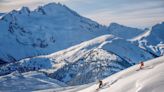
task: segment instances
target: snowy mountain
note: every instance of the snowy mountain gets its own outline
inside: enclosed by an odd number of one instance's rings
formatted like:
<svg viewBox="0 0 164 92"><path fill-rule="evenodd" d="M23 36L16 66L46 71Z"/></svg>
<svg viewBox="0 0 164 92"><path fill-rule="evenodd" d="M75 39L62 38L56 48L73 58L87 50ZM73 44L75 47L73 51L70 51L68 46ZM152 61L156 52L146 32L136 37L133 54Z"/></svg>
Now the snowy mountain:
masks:
<svg viewBox="0 0 164 92"><path fill-rule="evenodd" d="M143 34L133 39L132 42L140 47L153 54L157 56L163 56L164 54L164 22L160 24L156 24L156 25L152 27L152 29L147 32L146 32Z"/></svg>
<svg viewBox="0 0 164 92"><path fill-rule="evenodd" d="M24 72L37 70L44 69L50 69L51 71L50 77L51 77L58 80L63 82L69 85L76 85L88 83L95 81L98 79L101 79L127 68L142 61L148 60L154 58L151 54L138 47L123 39L112 35L104 35L94 39L84 42L80 44L61 51L49 55L43 56L45 55L32 58L25 59L17 62L16 63L12 63L5 65L0 68L0 74L2 75L10 73L14 71Z"/></svg>
<svg viewBox="0 0 164 92"><path fill-rule="evenodd" d="M107 85L97 91L100 92L134 92L163 92L164 86L164 71L163 73L164 67L164 58L162 55L162 57L147 61L145 64L145 66L142 70L136 71L139 67L139 65L136 65L127 69L124 70L105 79L102 81ZM98 89L98 84L95 83L95 84L82 90L76 92L96 92L97 87ZM50 90L49 92L51 92Z"/></svg>
<svg viewBox="0 0 164 92"><path fill-rule="evenodd" d="M66 83L70 85L74 85L88 83L95 81L97 79L101 79L106 77L112 74L122 70L128 67L141 61L149 60L150 59L154 57L140 48L121 38L116 37L111 35L106 35L99 37L89 41L85 42L67 50L60 53L59 57L55 57L56 62L59 58L61 60L59 61L71 62L65 65L61 68L54 72L53 77L54 78ZM62 57L62 61L61 59Z"/></svg>
<svg viewBox="0 0 164 92"><path fill-rule="evenodd" d="M12 63L7 64L0 67L0 75L4 75L9 74L15 71L19 71L21 73L32 71L35 71L43 69L49 69L53 68L54 62L55 61L53 61L48 58L29 58L25 59Z"/></svg>
<svg viewBox="0 0 164 92"><path fill-rule="evenodd" d="M104 34L107 34L106 27L99 24L87 18L85 18L81 16L64 5L54 3L50 3L50 4L45 5L38 8L33 11L30 11L27 7L23 7L22 9L18 11L14 10L10 12L4 16L0 19L0 51L0 63L10 62L14 62L24 58L36 56L45 54L49 54L57 51L65 49L72 46L80 43L84 41L89 40Z"/></svg>
<svg viewBox="0 0 164 92"><path fill-rule="evenodd" d="M111 34L112 34L119 37L126 39L131 39L144 33L146 30L144 30L136 28L129 27L125 26L115 23L111 23L108 28L108 30L110 33Z"/></svg>
<svg viewBox="0 0 164 92"><path fill-rule="evenodd" d="M0 28L1 26L0 33L0 64L4 64L5 63L18 61L25 58L28 58L41 55L45 55L59 51L70 47L78 44L82 42L87 41L100 36L102 35L109 34L109 33L121 38L128 39L128 40L136 37L137 36L142 34L147 31L142 30L140 29L127 27L116 23L112 23L108 28L97 23L87 18L81 16L64 5L53 3L49 3L49 4L42 6L41 6L33 11L30 11L27 7L23 7L18 11L14 10L3 16L0 20ZM163 54L163 44L161 47L161 43L157 45L159 46ZM157 48L157 53L160 52ZM147 44L146 47L144 48L147 48ZM148 51L151 52L152 54L152 51Z"/></svg>

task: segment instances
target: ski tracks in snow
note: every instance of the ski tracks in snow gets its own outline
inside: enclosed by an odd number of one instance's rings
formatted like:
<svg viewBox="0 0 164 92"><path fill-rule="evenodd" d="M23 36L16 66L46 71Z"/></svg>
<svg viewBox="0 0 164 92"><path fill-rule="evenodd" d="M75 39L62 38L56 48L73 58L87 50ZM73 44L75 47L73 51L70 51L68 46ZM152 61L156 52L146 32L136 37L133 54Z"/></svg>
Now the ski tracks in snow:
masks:
<svg viewBox="0 0 164 92"><path fill-rule="evenodd" d="M123 78L124 78L129 75L123 74L123 76L120 75L119 77L115 79L110 82L109 81L104 83L104 86L101 88L100 88L94 92L98 92L102 89L103 89L107 88L111 86ZM140 70L144 70L153 69L154 68L156 64L154 64L150 66L146 66L142 69ZM135 74L135 71L132 71L131 75ZM138 70L137 73L139 70L138 68Z"/></svg>

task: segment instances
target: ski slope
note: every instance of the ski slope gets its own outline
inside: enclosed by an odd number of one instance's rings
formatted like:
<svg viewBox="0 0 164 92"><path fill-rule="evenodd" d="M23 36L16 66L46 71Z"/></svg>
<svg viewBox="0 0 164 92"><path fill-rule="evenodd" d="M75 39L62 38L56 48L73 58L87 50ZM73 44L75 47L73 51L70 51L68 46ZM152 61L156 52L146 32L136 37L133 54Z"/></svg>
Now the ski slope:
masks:
<svg viewBox="0 0 164 92"><path fill-rule="evenodd" d="M142 70L136 71L139 67L139 65L136 65L120 72L109 77L103 80L104 83L107 83L107 86L105 86L97 91L95 90L98 88L98 84L95 84L85 89L78 91L79 92L163 92L164 88L164 56L157 58L149 61L145 63L145 67Z"/></svg>

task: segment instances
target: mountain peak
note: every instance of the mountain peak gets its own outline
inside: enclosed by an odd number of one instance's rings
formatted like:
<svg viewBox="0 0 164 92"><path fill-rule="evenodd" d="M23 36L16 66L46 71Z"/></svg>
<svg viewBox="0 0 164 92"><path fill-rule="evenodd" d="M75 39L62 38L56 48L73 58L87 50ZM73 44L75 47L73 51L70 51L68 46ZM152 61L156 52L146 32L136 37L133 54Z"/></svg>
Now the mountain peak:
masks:
<svg viewBox="0 0 164 92"><path fill-rule="evenodd" d="M118 26L123 26L117 23L114 22L109 25L110 27L113 26L111 27Z"/></svg>
<svg viewBox="0 0 164 92"><path fill-rule="evenodd" d="M53 3L49 3L43 6L49 7L60 6L64 6L60 3L59 3L51 2Z"/></svg>
<svg viewBox="0 0 164 92"><path fill-rule="evenodd" d="M74 15L78 15L78 14L70 9L66 6L61 4L62 3L49 3L43 6L41 6L37 9L34 11L40 12L44 15L48 15L53 16L58 15L62 16L65 15L69 15L73 14Z"/></svg>
<svg viewBox="0 0 164 92"><path fill-rule="evenodd" d="M162 22L162 23L154 25L152 28L152 33L151 31L152 35L156 35L159 39L164 40L164 36L163 38L164 32L164 22Z"/></svg>
<svg viewBox="0 0 164 92"><path fill-rule="evenodd" d="M28 7L22 7L19 12L23 14L27 14L31 12L30 11Z"/></svg>
<svg viewBox="0 0 164 92"><path fill-rule="evenodd" d="M132 29L136 29L138 28L134 28L130 27L120 24L114 22L110 24L108 28L119 28L117 27L122 28L128 28Z"/></svg>

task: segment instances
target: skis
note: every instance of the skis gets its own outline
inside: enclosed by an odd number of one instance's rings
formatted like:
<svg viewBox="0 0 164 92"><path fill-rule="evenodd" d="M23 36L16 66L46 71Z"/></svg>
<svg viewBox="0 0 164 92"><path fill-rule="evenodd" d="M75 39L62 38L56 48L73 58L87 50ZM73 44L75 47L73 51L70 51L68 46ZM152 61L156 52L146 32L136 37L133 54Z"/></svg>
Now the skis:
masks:
<svg viewBox="0 0 164 92"><path fill-rule="evenodd" d="M113 80L111 83L107 82L103 84L101 88L97 88L96 91L97 92L102 89L108 88L109 87L118 81L120 79L115 79L117 80Z"/></svg>
<svg viewBox="0 0 164 92"><path fill-rule="evenodd" d="M143 69L138 69L135 71L139 71Z"/></svg>
<svg viewBox="0 0 164 92"><path fill-rule="evenodd" d="M137 69L136 71L144 70L148 69L152 69L154 67L152 66L147 66L145 67L141 68L143 69Z"/></svg>
<svg viewBox="0 0 164 92"><path fill-rule="evenodd" d="M106 84L103 84L101 88L97 88L96 91L97 92L101 89L103 89L111 86L110 85L109 83L104 83Z"/></svg>

